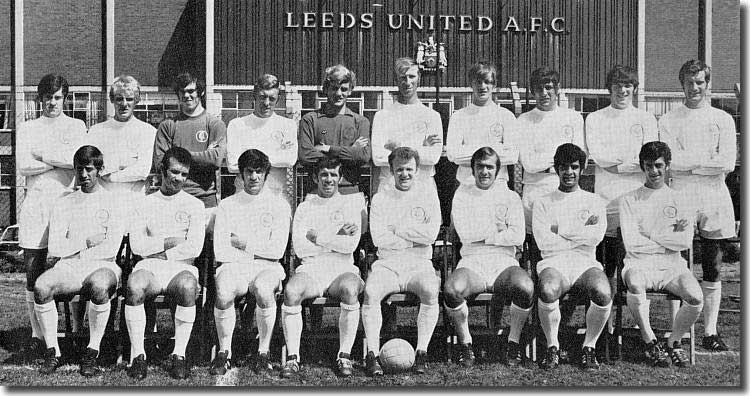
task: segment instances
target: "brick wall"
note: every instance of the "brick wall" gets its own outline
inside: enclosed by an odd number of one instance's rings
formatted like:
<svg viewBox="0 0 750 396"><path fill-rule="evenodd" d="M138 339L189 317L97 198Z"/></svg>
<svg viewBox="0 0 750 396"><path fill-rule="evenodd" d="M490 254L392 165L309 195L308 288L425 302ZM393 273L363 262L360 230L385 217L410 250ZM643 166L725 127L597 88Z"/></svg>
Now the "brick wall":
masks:
<svg viewBox="0 0 750 396"><path fill-rule="evenodd" d="M132 1L115 2L115 75L124 73L133 75L143 85L169 85L172 76L184 70L203 74L205 59L205 47L202 43L205 30L205 12L201 2L193 0L138 0Z"/></svg>
<svg viewBox="0 0 750 396"><path fill-rule="evenodd" d="M61 74L66 77L71 85L101 85L103 72L102 45L103 24L102 19L102 2L94 1L70 1L24 0L24 23L25 81L26 85L36 85L43 75L53 72Z"/></svg>

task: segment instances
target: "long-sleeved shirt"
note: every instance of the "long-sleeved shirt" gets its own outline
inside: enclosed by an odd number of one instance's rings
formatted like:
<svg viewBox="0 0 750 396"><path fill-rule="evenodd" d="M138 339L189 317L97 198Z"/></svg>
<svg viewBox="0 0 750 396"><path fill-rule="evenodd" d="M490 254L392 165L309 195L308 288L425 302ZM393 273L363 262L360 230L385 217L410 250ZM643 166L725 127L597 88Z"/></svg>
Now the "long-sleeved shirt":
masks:
<svg viewBox="0 0 750 396"><path fill-rule="evenodd" d="M545 173L553 164L553 157L558 146L565 143L573 143L585 151L584 130L584 122L582 116L575 111L567 108L557 107L551 111L545 111L535 108L519 116L519 159L524 169L523 184L545 184L545 179L551 178L558 180L553 168Z"/></svg>
<svg viewBox="0 0 750 396"><path fill-rule="evenodd" d="M396 101L376 113L373 120L372 141L372 157L374 165L379 167L379 190L386 186L394 186L393 177L390 173L388 158L391 150L385 148L386 143L390 140L401 146L410 147L418 152L420 157L419 171L417 178L420 185L427 185L432 184L431 178L435 175L434 166L439 161L442 151L442 144L435 144L428 146L423 146L426 136L435 135L443 139L442 121L439 113L429 108L420 102L415 104L402 104Z"/></svg>
<svg viewBox="0 0 750 396"><path fill-rule="evenodd" d="M123 122L111 119L91 127L86 138L86 143L97 147L103 154L105 167L101 175L108 175L108 181L102 180L102 185L110 191L118 193L134 193L140 195L145 195L146 181L152 166L153 152L156 130L153 126L134 117L127 121Z"/></svg>
<svg viewBox="0 0 750 396"><path fill-rule="evenodd" d="M461 251L462 256L502 253L515 258L516 246L522 245L525 238L525 221L521 200L517 193L509 190L506 184L496 181L490 189L483 190L474 185L461 185L454 195L452 207L452 221L458 235L463 244Z"/></svg>
<svg viewBox="0 0 750 396"><path fill-rule="evenodd" d="M672 153L671 168L675 179L692 175L716 176L723 181L726 174L734 170L737 158L736 131L734 121L730 115L724 111L710 106L694 109L690 109L684 105L680 105L660 118L659 125L660 139L669 145Z"/></svg>
<svg viewBox="0 0 750 396"><path fill-rule="evenodd" d="M595 259L596 246L600 243L604 236L606 229L606 214L604 201L597 195L579 188L573 192L567 193L557 190L545 195L535 202L533 208L532 227L534 237L544 259L572 251L588 258ZM598 223L592 225L584 225L592 214L598 217ZM557 232L551 231L554 224L557 228Z"/></svg>
<svg viewBox="0 0 750 396"><path fill-rule="evenodd" d="M374 195L371 206L370 221L371 234L374 245L378 247L378 256L382 259L396 259L412 257L430 260L432 256L432 245L436 240L442 221L439 200L435 189L417 189L413 188L407 191L394 189L382 189Z"/></svg>
<svg viewBox="0 0 750 396"><path fill-rule="evenodd" d="M344 178L352 184L359 184L361 173L360 168L369 162L371 154L370 144L364 147L351 147L358 138L370 138L370 123L367 118L346 108L341 114L329 115L325 113L325 103L322 108L304 115L300 121L297 137L298 141L298 158L300 163L308 168L327 156L339 158L343 165L341 171ZM330 150L326 153L314 149L316 145L330 145Z"/></svg>
<svg viewBox="0 0 750 396"><path fill-rule="evenodd" d="M188 264L192 264L194 258L198 257L202 250L205 234L205 210L202 202L184 191L166 197L160 190L145 197L141 204L131 226L130 240L132 249L135 254L146 257L157 253L164 252L168 260ZM164 240L169 237L185 239L184 241L166 250L164 248Z"/></svg>
<svg viewBox="0 0 750 396"><path fill-rule="evenodd" d="M158 168L165 152L170 148L175 146L182 147L190 151L193 160L188 178L184 185L183 190L201 200L208 209L217 206L216 187L216 172L222 164L226 155L226 126L222 120L209 114L205 110L198 115L190 117L181 112L174 118L163 121L158 128L154 144L154 152L153 167ZM212 145L216 145L217 147L208 148Z"/></svg>
<svg viewBox="0 0 750 396"><path fill-rule="evenodd" d="M280 192L286 188L286 168L294 166L297 160L298 145L297 140L297 126L294 120L283 117L274 113L270 117L261 118L253 114L231 120L227 127L227 166L229 171L233 173L240 173L238 166L238 160L242 153L249 149L258 149L268 156L272 167L270 171L264 188Z"/></svg>
<svg viewBox="0 0 750 396"><path fill-rule="evenodd" d="M448 159L459 166L456 177L462 184L473 184L474 180L470 166L470 161L473 154L477 149L487 146L491 147L498 153L502 165L498 173L498 179L508 181L507 165L517 164L519 152L517 145L518 139L517 119L509 110L492 102L488 102L485 106L478 106L471 104L455 113L451 116L448 128L446 149Z"/></svg>
<svg viewBox="0 0 750 396"><path fill-rule="evenodd" d="M89 193L77 190L59 199L54 208L50 219L49 240L48 248L50 256L65 258L77 258L83 260L93 260L114 261L120 246L126 221L125 213L115 199L115 194L100 187L96 191ZM105 234L104 241L88 249L86 239L99 234Z"/></svg>
<svg viewBox="0 0 750 396"><path fill-rule="evenodd" d="M653 189L643 186L623 196L619 204L619 212L622 236L626 251L626 258L633 259L641 259L658 254L679 257L679 252L689 248L692 243L694 228L694 215L684 196L667 186L657 189ZM687 220L687 225L684 230L676 232L674 226L679 220ZM666 257L665 264L673 261Z"/></svg>
<svg viewBox="0 0 750 396"><path fill-rule="evenodd" d="M42 117L19 124L16 134L16 169L19 174L26 177L27 197L34 195L43 195L50 198L58 197L71 190L74 174L73 169L73 157L78 148L82 145L86 134L86 126L82 121L68 116L61 113L57 118Z"/></svg>
<svg viewBox="0 0 750 396"><path fill-rule="evenodd" d="M361 235L363 214L366 214L366 205L363 193L357 193L342 195L337 193L329 198L323 198L315 194L308 194L305 199L298 207L294 215L292 237L293 247L296 255L301 259L303 264L319 263L332 266L353 265L353 253L359 243ZM339 231L345 223L351 223L357 225L358 231L353 235L338 235ZM317 234L315 243L311 242L306 236L309 230L315 230Z"/></svg>
<svg viewBox="0 0 750 396"><path fill-rule="evenodd" d="M590 114L585 121L586 141L591 156L596 163L595 174L595 192L609 202L623 194L639 187L644 183L644 175L640 168L638 155L643 144L652 141L657 141L659 137L656 118L650 113L631 106L625 109L619 109L609 106ZM617 173L611 173L603 168L617 167ZM613 208L607 212L615 213L617 207Z"/></svg>
<svg viewBox="0 0 750 396"><path fill-rule="evenodd" d="M252 262L255 256L270 260L279 260L284 255L289 237L289 230L291 219L291 209L287 201L280 198L278 194L264 188L258 195L251 195L243 190L221 201L216 211L216 218L214 226L214 251L217 262ZM245 241L246 245L245 249L241 250L233 246L231 242L232 234Z"/></svg>

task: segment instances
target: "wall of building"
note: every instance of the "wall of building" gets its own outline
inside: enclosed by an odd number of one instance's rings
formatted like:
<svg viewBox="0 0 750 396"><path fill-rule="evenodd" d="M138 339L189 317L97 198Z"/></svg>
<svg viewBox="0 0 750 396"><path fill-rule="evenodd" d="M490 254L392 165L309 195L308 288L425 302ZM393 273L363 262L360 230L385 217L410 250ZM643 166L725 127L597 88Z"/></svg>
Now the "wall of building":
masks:
<svg viewBox="0 0 750 396"><path fill-rule="evenodd" d="M713 0L712 29L712 49L713 55L711 60L712 74L711 84L713 92L732 92L735 84L740 82L740 58L741 54L740 37L741 37L739 4L739 0Z"/></svg>
<svg viewBox="0 0 750 396"><path fill-rule="evenodd" d="M0 54L4 54L0 58L0 85L11 85L11 63L12 45L11 36L13 23L12 25L11 0L0 0Z"/></svg>
<svg viewBox="0 0 750 396"><path fill-rule="evenodd" d="M24 77L26 85L36 85L43 75L50 73L58 73L66 77L71 85L100 85L103 78L103 26L104 2L79 1L24 0Z"/></svg>
<svg viewBox="0 0 750 396"><path fill-rule="evenodd" d="M251 84L258 75L264 72L274 72L282 78L297 84L316 85L325 66L342 62L357 72L360 85L393 86L392 63L397 56L416 56L417 43L434 34L439 41L445 42L449 67L441 82L442 86L469 86L466 76L469 67L475 60L486 59L500 65L500 83L515 81L525 87L531 70L545 64L561 71L564 86L579 88L602 88L605 72L614 63L636 63L637 27L637 0L583 2L572 0L559 1L483 0L457 2L448 0L412 1L379 1L383 5L376 8L370 0L345 0L311 1L215 0L216 23L215 50L216 84ZM372 13L372 28L365 28L359 19L353 28L338 28L341 13L350 13L358 18L365 13ZM440 20L436 22L437 31L429 29L429 15L447 15L456 17L447 30L440 30ZM564 17L566 33L552 33L550 24L554 17ZM479 16L485 16L493 20L493 28L486 31L478 30ZM421 29L414 25L409 29L407 15L426 16ZM321 29L322 15L327 12L333 13L333 28ZM313 12L317 28L304 28L304 12ZM388 22L389 15L403 15L401 28L394 30ZM462 30L458 18L463 15L472 17L469 30ZM521 32L512 32L513 28L506 29L510 17L514 17ZM541 17L541 27L532 33L531 17ZM286 13L292 13L290 24Z"/></svg>
<svg viewBox="0 0 750 396"><path fill-rule="evenodd" d="M205 7L202 1L192 0L133 0L129 1L116 1L115 6L115 76L122 73L134 75L142 85L153 86L168 86L172 77L183 71L189 71L201 74L205 73L205 46L204 42L205 30Z"/></svg>
<svg viewBox="0 0 750 396"><path fill-rule="evenodd" d="M645 85L648 91L681 91L678 76L678 72L681 66L686 60L700 58L699 46L699 34L700 28L698 0L661 0L657 2L646 0L646 20Z"/></svg>

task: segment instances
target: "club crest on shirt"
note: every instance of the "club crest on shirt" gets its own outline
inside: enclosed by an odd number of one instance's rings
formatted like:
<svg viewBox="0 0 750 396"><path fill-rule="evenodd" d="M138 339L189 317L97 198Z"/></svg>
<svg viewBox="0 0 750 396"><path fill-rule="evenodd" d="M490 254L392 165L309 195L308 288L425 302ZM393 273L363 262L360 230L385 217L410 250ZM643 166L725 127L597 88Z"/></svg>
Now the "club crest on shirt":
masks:
<svg viewBox="0 0 750 396"><path fill-rule="evenodd" d="M671 219L675 218L677 215L677 208L673 206L670 205L663 208L663 213L666 218Z"/></svg>
<svg viewBox="0 0 750 396"><path fill-rule="evenodd" d="M496 122L491 125L489 130L491 139L492 138L494 138L500 141L503 139L504 133L504 128L502 124L498 122Z"/></svg>
<svg viewBox="0 0 750 396"><path fill-rule="evenodd" d="M260 221L261 225L265 228L269 228L272 226L273 220L273 214L269 212L264 212L260 217Z"/></svg>
<svg viewBox="0 0 750 396"><path fill-rule="evenodd" d="M641 124L635 124L630 127L630 131L631 135L637 138L639 138L643 137L644 132Z"/></svg>
<svg viewBox="0 0 750 396"><path fill-rule="evenodd" d="M427 135L428 130L428 126L426 122L424 121L417 121L413 123L412 124L412 129L415 134L422 135Z"/></svg>
<svg viewBox="0 0 750 396"><path fill-rule="evenodd" d="M330 216L330 220L331 224L340 224L344 222L344 215L342 211L341 210L337 210L333 212L332 212Z"/></svg>
<svg viewBox="0 0 750 396"><path fill-rule="evenodd" d="M95 214L95 218L98 224L102 225L106 225L108 222L110 218L110 212L105 209L99 209Z"/></svg>
<svg viewBox="0 0 750 396"><path fill-rule="evenodd" d="M342 132L343 138L347 141L355 141L356 131L353 126L349 126L345 128L344 128Z"/></svg>
<svg viewBox="0 0 750 396"><path fill-rule="evenodd" d="M585 222L591 216L591 212L587 209L583 209L578 212L578 219Z"/></svg>
<svg viewBox="0 0 750 396"><path fill-rule="evenodd" d="M60 136L61 142L66 145L71 144L73 140L73 132L69 130L65 129L61 132Z"/></svg>
<svg viewBox="0 0 750 396"><path fill-rule="evenodd" d="M412 219L418 222L423 222L426 218L426 212L424 208L420 207L413 207L410 212Z"/></svg>
<svg viewBox="0 0 750 396"><path fill-rule="evenodd" d="M183 225L187 225L189 224L190 216L187 212L183 211L179 211L175 213L175 221L179 224Z"/></svg>
<svg viewBox="0 0 750 396"><path fill-rule="evenodd" d="M568 139L572 139L574 131L573 127L569 125L564 125L566 126L563 126L562 130L564 137Z"/></svg>
<svg viewBox="0 0 750 396"><path fill-rule="evenodd" d="M717 135L719 134L721 129L718 124L714 123L712 123L709 127L709 129L712 135Z"/></svg>
<svg viewBox="0 0 750 396"><path fill-rule="evenodd" d="M198 142L205 143L208 139L208 132L204 130L200 130L196 132L195 137Z"/></svg>
<svg viewBox="0 0 750 396"><path fill-rule="evenodd" d="M495 218L498 220L504 220L506 216L508 211L508 207L502 204L497 204L495 207Z"/></svg>

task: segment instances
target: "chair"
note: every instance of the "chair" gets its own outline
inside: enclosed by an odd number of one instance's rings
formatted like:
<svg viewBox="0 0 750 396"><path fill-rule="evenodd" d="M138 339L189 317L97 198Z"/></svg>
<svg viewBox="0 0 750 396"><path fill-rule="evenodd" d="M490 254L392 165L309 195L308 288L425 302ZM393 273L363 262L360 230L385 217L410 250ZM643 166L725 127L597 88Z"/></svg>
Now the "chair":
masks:
<svg viewBox="0 0 750 396"><path fill-rule="evenodd" d="M623 260L625 253L622 248L618 253L617 280L617 293L613 299L613 304L616 311L615 323L616 351L616 358L621 361L623 357L622 345L626 330L627 331L638 339L640 339L639 329L635 327L623 327L623 306L627 305L626 296L627 288L622 278ZM681 301L680 297L665 291L647 291L647 298L652 301ZM682 340L687 339L690 346L689 355L689 359L692 366L696 363L695 345L695 330L693 324L688 333L683 335ZM662 340L671 336L671 329L653 328L658 340ZM692 245L689 250L683 252L683 257L687 252L687 263L688 267L692 272L694 256L694 248ZM697 243L697 239L693 239L693 246Z"/></svg>

